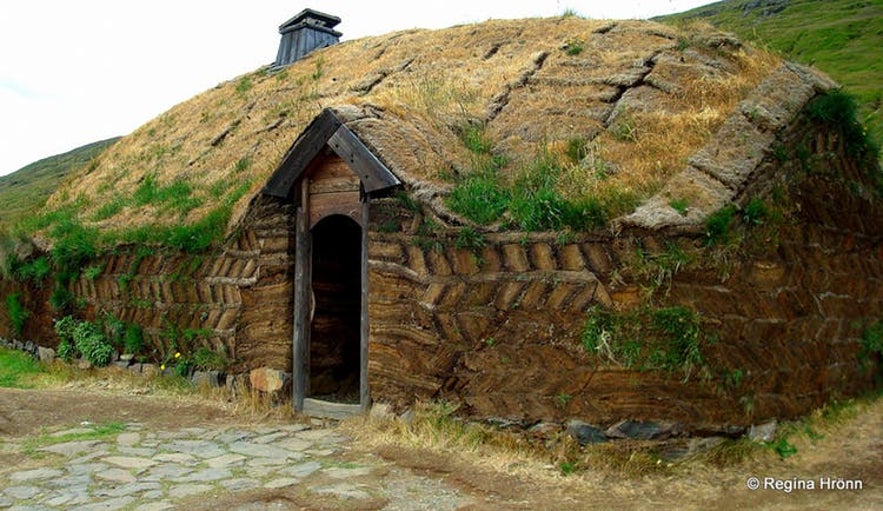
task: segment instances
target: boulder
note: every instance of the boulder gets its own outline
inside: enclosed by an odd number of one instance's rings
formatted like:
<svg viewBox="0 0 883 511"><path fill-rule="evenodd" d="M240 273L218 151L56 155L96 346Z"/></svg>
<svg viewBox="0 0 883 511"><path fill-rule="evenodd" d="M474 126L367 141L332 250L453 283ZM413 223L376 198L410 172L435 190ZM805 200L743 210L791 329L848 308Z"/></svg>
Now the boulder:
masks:
<svg viewBox="0 0 883 511"><path fill-rule="evenodd" d="M255 369L249 373L249 380L253 389L266 393L273 393L280 392L290 380L290 375L282 371L266 367Z"/></svg>
<svg viewBox="0 0 883 511"><path fill-rule="evenodd" d="M748 438L757 442L770 442L774 439L778 424L776 420L775 419L760 425L754 425L750 427L747 433Z"/></svg>
<svg viewBox="0 0 883 511"><path fill-rule="evenodd" d="M42 347L38 347L37 351L38 359L42 362L47 364L51 364L55 360L56 356L55 350L48 348Z"/></svg>
<svg viewBox="0 0 883 511"><path fill-rule="evenodd" d="M566 433L573 437L581 445L585 445L605 442L608 440L603 431L599 428L579 420L570 420L567 424Z"/></svg>
<svg viewBox="0 0 883 511"><path fill-rule="evenodd" d="M196 371L191 375L190 379L193 384L197 386L205 385L214 388L220 388L224 383L224 375L219 371L213 370L215 371Z"/></svg>
<svg viewBox="0 0 883 511"><path fill-rule="evenodd" d="M678 435L681 431L680 425L676 423L666 423L646 422L630 420L623 420L607 429L604 434L610 438L624 438L640 440L659 440L668 438Z"/></svg>

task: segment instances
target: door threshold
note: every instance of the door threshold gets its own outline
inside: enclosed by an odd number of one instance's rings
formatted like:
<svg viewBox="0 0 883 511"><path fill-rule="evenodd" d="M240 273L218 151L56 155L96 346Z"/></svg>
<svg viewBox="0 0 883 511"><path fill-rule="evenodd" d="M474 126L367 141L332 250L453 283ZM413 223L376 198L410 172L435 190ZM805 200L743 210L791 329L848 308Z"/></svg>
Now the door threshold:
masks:
<svg viewBox="0 0 883 511"><path fill-rule="evenodd" d="M304 398L302 412L306 415L319 418L326 418L340 420L359 415L363 412L360 404L353 404L339 403L310 398Z"/></svg>

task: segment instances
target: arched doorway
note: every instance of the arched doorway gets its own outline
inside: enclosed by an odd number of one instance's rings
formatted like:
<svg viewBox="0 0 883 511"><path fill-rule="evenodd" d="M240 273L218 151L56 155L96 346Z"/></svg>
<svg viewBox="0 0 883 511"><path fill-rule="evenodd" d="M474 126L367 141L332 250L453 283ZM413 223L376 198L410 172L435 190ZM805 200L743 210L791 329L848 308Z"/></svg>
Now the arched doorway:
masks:
<svg viewBox="0 0 883 511"><path fill-rule="evenodd" d="M356 221L346 215L334 214L321 219L312 230L311 308L308 379L306 396L330 402L360 404L360 362L362 295L362 228Z"/></svg>

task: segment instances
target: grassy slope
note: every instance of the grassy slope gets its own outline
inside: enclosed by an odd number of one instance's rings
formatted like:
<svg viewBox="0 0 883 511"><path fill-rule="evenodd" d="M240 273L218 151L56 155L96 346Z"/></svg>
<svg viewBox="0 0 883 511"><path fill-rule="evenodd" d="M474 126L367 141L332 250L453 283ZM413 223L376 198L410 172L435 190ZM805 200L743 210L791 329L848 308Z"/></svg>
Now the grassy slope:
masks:
<svg viewBox="0 0 883 511"><path fill-rule="evenodd" d="M88 144L65 153L45 158L30 164L8 175L0 177L0 227L8 227L14 225L18 219L42 206L70 172L83 166L109 146L118 140L118 137Z"/></svg>
<svg viewBox="0 0 883 511"><path fill-rule="evenodd" d="M846 90L857 97L860 103L862 119L872 132L873 140L883 146L883 114L880 109L883 98L883 59L880 44L883 39L883 0L807 0L771 1L726 0L674 15L658 18L660 22L675 23L698 19L705 20L724 30L732 31L744 39L779 52L787 59L817 67L845 86ZM785 8L775 13L774 4L785 4Z"/></svg>

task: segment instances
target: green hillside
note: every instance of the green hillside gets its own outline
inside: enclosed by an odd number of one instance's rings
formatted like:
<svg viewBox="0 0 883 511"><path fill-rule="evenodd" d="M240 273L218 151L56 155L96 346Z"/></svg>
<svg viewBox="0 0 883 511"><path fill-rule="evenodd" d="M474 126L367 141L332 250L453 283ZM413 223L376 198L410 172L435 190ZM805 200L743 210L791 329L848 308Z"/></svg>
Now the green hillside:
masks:
<svg viewBox="0 0 883 511"><path fill-rule="evenodd" d="M675 24L696 20L704 20L721 29L735 33L743 39L778 52L790 60L815 66L843 85L859 101L861 118L872 133L872 139L880 146L883 142L883 115L881 111L883 96L883 0L725 0L677 14L658 18L657 21Z"/></svg>
<svg viewBox="0 0 883 511"><path fill-rule="evenodd" d="M19 219L43 205L48 197L52 194L70 172L83 166L120 138L118 137L88 144L65 153L45 158L30 164L8 175L0 177L0 227L8 227L14 225Z"/></svg>

